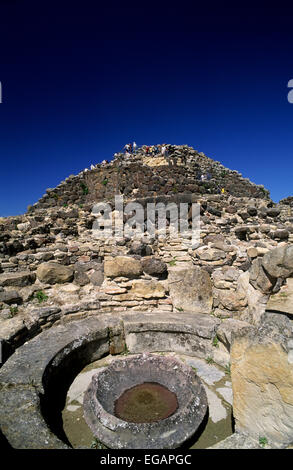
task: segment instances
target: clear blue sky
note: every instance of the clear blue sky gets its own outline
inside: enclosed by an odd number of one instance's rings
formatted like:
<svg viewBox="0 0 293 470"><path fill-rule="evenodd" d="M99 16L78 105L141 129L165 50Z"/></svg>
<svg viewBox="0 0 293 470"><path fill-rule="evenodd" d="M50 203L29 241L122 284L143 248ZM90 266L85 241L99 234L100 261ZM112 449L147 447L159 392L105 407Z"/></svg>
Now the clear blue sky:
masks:
<svg viewBox="0 0 293 470"><path fill-rule="evenodd" d="M54 187L68 176L105 159L109 159L128 142L134 140L140 145L164 142L189 145L269 189L274 202L293 194L293 105L288 102L288 81L293 78L293 11L266 8L228 9L207 6L205 10L198 8L202 2L182 3L176 8L160 8L156 2L148 8L140 6L140 1L132 4L117 2L97 10L94 6L97 2L80 2L78 7L73 3L59 2L59 7L46 3L19 2L13 1L0 4L0 78L3 102L0 106L0 155L1 161L0 216L16 215L25 212L28 205L36 202L49 187Z"/></svg>

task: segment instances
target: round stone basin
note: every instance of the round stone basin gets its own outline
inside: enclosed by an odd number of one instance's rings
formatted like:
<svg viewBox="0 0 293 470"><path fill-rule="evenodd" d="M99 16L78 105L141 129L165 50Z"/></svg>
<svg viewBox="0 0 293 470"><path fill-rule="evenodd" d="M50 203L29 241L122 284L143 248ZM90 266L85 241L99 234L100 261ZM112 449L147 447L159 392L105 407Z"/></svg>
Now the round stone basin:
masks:
<svg viewBox="0 0 293 470"><path fill-rule="evenodd" d="M141 354L133 356L120 358L112 362L108 367L102 368L94 375L84 397L84 416L87 423L96 437L109 448L142 449L170 449L179 447L196 432L207 411L207 397L203 386L199 378L191 368L171 357L148 354Z"/></svg>

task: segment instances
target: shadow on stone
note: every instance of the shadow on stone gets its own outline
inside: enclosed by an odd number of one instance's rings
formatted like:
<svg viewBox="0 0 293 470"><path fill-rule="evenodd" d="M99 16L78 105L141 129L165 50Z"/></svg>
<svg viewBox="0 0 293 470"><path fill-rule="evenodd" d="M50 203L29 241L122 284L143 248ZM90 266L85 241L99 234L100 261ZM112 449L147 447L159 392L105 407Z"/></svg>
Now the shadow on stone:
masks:
<svg viewBox="0 0 293 470"><path fill-rule="evenodd" d="M190 449L198 440L203 433L207 425L209 417L209 411L207 407L207 411L200 425L194 434L186 441L184 443L182 446L179 447L182 449Z"/></svg>
<svg viewBox="0 0 293 470"><path fill-rule="evenodd" d="M51 432L64 442L71 447L63 428L62 411L65 407L67 391L75 378L88 363L95 361L95 353L99 348L101 340L97 340L90 343L88 343L73 351L61 360L57 367L52 367L50 364L46 369L43 379L44 385L46 391L45 395L40 395L40 400L41 412ZM103 357L106 353L99 357Z"/></svg>

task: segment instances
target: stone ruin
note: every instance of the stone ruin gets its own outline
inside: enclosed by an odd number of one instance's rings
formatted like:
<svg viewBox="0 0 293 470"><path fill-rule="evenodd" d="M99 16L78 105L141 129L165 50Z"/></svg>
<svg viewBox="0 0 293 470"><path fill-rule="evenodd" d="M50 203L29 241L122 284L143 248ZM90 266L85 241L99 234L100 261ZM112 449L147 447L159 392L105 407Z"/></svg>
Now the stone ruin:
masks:
<svg viewBox="0 0 293 470"><path fill-rule="evenodd" d="M0 219L0 327L1 353L0 388L0 423L2 442L14 448L70 448L62 427L61 413L68 388L78 373L87 365L105 356L138 355L149 353L175 353L209 361L229 370L233 394L234 433L212 448L258 448L262 438L273 448L287 448L293 446L293 196L274 204L264 186L253 184L246 178L187 146L168 145L168 157L147 155L143 147L134 155L116 154L113 160L69 178L47 193L23 215ZM200 241L195 248L179 232L178 237L145 237L139 241L130 238L98 240L93 237L92 228L95 217L91 211L95 202L107 201L114 210L113 200L116 194L124 196L125 200L138 202L145 208L149 202L200 204Z"/></svg>

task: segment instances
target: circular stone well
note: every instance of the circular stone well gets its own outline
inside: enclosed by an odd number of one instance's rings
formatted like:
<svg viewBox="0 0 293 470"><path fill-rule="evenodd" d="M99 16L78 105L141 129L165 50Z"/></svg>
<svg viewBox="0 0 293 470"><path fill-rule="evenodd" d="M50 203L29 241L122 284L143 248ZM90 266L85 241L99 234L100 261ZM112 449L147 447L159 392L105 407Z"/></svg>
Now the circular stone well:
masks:
<svg viewBox="0 0 293 470"><path fill-rule="evenodd" d="M93 377L84 397L84 416L87 423L96 437L109 448L118 449L170 449L179 447L196 432L207 411L207 398L203 385L192 369L173 358L149 354L141 354L113 361L108 367L101 368Z"/></svg>

